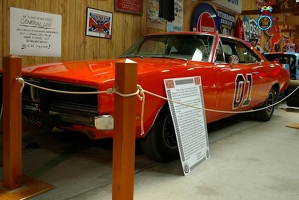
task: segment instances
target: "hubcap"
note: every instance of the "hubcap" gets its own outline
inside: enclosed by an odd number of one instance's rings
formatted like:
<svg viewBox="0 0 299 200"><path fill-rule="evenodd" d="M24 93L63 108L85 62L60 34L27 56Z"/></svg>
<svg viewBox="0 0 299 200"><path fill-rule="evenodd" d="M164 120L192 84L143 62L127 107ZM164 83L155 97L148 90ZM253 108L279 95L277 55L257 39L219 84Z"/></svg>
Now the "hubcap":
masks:
<svg viewBox="0 0 299 200"><path fill-rule="evenodd" d="M165 119L164 123L163 138L166 145L169 149L176 149L177 147L177 142L174 127L170 113L169 116Z"/></svg>
<svg viewBox="0 0 299 200"><path fill-rule="evenodd" d="M276 102L275 101L273 93L270 93L267 100L267 105L265 106L267 106L266 110L267 114L271 114L271 113L273 110L274 109L273 106L269 106L272 105Z"/></svg>

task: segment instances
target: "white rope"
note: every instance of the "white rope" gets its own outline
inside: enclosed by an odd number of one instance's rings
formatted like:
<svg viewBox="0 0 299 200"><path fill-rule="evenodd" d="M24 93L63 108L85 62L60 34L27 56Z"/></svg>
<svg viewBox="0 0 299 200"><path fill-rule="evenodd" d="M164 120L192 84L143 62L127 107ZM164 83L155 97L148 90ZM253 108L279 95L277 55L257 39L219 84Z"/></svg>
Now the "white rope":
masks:
<svg viewBox="0 0 299 200"><path fill-rule="evenodd" d="M141 135L144 135L144 124L143 122L145 102L145 96L143 88L139 85L137 85L138 91L139 89L139 94L137 96L142 102L141 114L140 118L141 126Z"/></svg>
<svg viewBox="0 0 299 200"><path fill-rule="evenodd" d="M223 113L237 114L254 112L268 108L276 105L280 103L286 99L299 89L299 86L284 98L277 102L268 106L257 109L253 109L245 111L237 111L217 110L197 107L183 103L184 102L175 101L171 99L156 94L143 89L140 85L137 85L137 91L134 93L128 94L124 94L117 92L118 88L119 87L115 86L112 88L110 88L105 91L86 92L82 92L64 91L51 89L32 84L28 82L24 81L24 79L16 76L16 80L22 85L20 92L21 93L23 89L25 84L41 89L49 91L58 93L73 94L103 94L101 93L111 94L115 93L123 97L128 97L137 95L137 96L142 103L141 114L140 118L141 124L141 135L145 134L144 133L144 127L143 122L144 118L145 100L145 93L162 99L168 101L179 104L184 106L207 111ZM0 118L1 120L2 112L2 108L1 110L1 114Z"/></svg>
<svg viewBox="0 0 299 200"><path fill-rule="evenodd" d="M253 109L245 111L233 111L221 110L217 110L205 108L196 107L191 105L186 104L182 102L177 101L169 99L159 95L153 93L145 90L143 90L144 92L156 97L175 103L188 107L194 108L197 109L201 109L207 111L223 113L238 114L244 113L248 113L257 111L265 109L276 105L280 103L286 99L290 96L297 90L299 89L299 85L298 87L284 98L280 100L275 103L268 106L257 109Z"/></svg>
<svg viewBox="0 0 299 200"><path fill-rule="evenodd" d="M60 93L71 94L98 94L105 93L110 94L114 93L117 89L118 88L110 88L106 90L108 91L102 91L86 92L82 92L66 91L56 90L40 86L27 82L22 78L18 77L16 79L21 85L22 83L22 86L20 92L21 94L25 84L38 88L44 90L52 92Z"/></svg>

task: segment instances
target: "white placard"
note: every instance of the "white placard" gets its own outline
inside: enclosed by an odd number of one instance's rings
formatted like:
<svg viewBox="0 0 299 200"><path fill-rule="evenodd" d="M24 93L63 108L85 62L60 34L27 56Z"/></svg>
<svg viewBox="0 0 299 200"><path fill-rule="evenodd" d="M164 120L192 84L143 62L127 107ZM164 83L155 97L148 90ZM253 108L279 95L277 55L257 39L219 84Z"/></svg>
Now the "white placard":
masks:
<svg viewBox="0 0 299 200"><path fill-rule="evenodd" d="M202 93L201 77L186 77L188 78L165 79L164 82L167 98L173 101L168 101L173 121L177 139L180 156L184 175L187 175L193 169L209 157L209 146L205 114L203 98ZM180 102L184 104L176 103Z"/></svg>
<svg viewBox="0 0 299 200"><path fill-rule="evenodd" d="M18 55L37 56L42 56L61 57L61 23L62 19L61 15L47 13L22 9L11 7L10 10L10 54Z"/></svg>

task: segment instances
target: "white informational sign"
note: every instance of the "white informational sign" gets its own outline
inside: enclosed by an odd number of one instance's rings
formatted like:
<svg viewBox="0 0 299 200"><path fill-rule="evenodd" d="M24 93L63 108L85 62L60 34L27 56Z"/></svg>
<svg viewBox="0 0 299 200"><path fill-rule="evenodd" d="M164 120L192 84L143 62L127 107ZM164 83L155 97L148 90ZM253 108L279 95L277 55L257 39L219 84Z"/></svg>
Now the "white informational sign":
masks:
<svg viewBox="0 0 299 200"><path fill-rule="evenodd" d="M61 57L61 29L62 19L61 15L47 13L28 10L10 7L10 54L19 55L36 56L40 56Z"/></svg>
<svg viewBox="0 0 299 200"><path fill-rule="evenodd" d="M202 91L201 77L186 77L188 78L165 79L164 82L167 98L171 100L168 101L173 121L177 139L180 156L184 175L187 175L193 169L209 157L209 146L206 122L205 114L204 105Z"/></svg>
<svg viewBox="0 0 299 200"><path fill-rule="evenodd" d="M212 2L222 7L234 12L235 13L236 13L240 14L242 10L242 0L213 0Z"/></svg>

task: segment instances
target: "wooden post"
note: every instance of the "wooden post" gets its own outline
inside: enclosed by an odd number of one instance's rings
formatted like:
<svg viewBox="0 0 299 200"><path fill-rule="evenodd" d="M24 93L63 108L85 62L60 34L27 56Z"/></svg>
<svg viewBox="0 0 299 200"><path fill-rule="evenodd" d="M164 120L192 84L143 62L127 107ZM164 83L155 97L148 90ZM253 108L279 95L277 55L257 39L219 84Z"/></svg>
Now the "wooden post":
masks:
<svg viewBox="0 0 299 200"><path fill-rule="evenodd" d="M22 183L22 124L21 101L21 95L20 90L22 85L16 81L16 76L21 77L22 73L22 61L20 57L12 56L7 56L3 58L3 125L3 167L4 177L3 184L6 189L12 190L21 187Z"/></svg>
<svg viewBox="0 0 299 200"><path fill-rule="evenodd" d="M128 97L123 97L115 94L114 101L114 121L113 152L113 176L112 185L112 200L132 200L134 192L134 178L135 156L136 125L136 102L137 98L136 95ZM115 80L115 85L118 86L118 92L122 94L131 94L137 92L137 63L127 59L116 63Z"/></svg>

